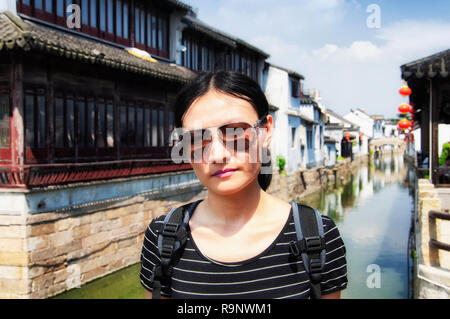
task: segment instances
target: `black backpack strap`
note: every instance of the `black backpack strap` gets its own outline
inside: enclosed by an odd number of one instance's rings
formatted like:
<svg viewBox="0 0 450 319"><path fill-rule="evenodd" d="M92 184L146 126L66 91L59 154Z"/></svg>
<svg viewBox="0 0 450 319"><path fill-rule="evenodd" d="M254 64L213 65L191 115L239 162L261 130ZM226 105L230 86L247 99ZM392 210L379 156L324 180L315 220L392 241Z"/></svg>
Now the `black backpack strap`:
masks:
<svg viewBox="0 0 450 319"><path fill-rule="evenodd" d="M298 204L292 200L291 203L293 211L294 221L297 238L297 242L293 241L290 242L290 250L297 258L300 254L306 270L310 278L311 286L311 299L320 299L321 295L320 284L322 277L322 272L325 262L326 254L323 225L321 215L319 211L308 206Z"/></svg>
<svg viewBox="0 0 450 319"><path fill-rule="evenodd" d="M162 285L169 285L174 266L180 257L186 242L188 233L188 223L191 216L196 207L203 199L183 205L177 208L172 209L166 216L161 226L157 231L157 240L158 248L162 263L154 265L152 275L153 287L152 298L157 299L161 298L161 289Z"/></svg>

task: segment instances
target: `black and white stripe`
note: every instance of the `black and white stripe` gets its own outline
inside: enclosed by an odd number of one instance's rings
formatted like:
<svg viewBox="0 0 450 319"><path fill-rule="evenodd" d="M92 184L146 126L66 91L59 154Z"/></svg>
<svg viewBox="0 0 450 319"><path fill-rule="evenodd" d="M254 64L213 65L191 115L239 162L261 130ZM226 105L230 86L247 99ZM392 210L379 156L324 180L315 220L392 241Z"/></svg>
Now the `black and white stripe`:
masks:
<svg viewBox="0 0 450 319"><path fill-rule="evenodd" d="M239 263L222 263L209 259L200 252L191 237L187 242L181 258L174 268L171 287L162 286L162 296L186 299L191 298L239 298L243 299L266 298L270 299L295 298L308 298L310 294L310 283L302 261L295 258L289 251L289 242L296 239L292 209L288 221L275 241L263 252L257 256ZM326 216L322 216L326 248L326 259L321 282L321 290L324 295L347 288L347 278L346 250L338 229L332 219ZM160 261L157 245L155 226L163 221L164 215L152 220L146 231L142 247L140 280L145 289L152 291L151 274L154 264Z"/></svg>

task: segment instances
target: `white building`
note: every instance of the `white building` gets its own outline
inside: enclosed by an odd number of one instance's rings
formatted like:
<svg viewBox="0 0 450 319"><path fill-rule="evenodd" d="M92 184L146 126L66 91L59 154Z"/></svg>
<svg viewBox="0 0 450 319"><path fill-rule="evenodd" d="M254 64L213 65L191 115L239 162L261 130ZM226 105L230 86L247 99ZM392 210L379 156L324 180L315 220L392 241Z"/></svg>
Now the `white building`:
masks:
<svg viewBox="0 0 450 319"><path fill-rule="evenodd" d="M375 120L362 109L358 109L356 110L352 110L343 117L353 123L359 126L360 130L360 135L358 139L359 143L353 147L353 155L368 155L368 144L370 140L374 138L374 128Z"/></svg>
<svg viewBox="0 0 450 319"><path fill-rule="evenodd" d="M342 156L341 147L341 142L344 137L344 133L348 131L349 135L355 139L359 136L359 126L349 121L342 116L336 113L332 109L327 109L326 112L328 119L327 123L325 125L325 136L337 142L336 143L336 150L337 156Z"/></svg>
<svg viewBox="0 0 450 319"><path fill-rule="evenodd" d="M321 114L317 102L311 98L301 98L301 80L304 80L303 76L294 71L278 66L266 62L266 66L263 79L263 88L269 103L273 109L278 108L276 112L272 111L271 114L274 118L274 134L272 138L271 147L272 161L276 164L276 155L286 158L286 172L290 174L301 168L308 168L316 165L317 159L322 162L323 136L323 129L320 128Z"/></svg>

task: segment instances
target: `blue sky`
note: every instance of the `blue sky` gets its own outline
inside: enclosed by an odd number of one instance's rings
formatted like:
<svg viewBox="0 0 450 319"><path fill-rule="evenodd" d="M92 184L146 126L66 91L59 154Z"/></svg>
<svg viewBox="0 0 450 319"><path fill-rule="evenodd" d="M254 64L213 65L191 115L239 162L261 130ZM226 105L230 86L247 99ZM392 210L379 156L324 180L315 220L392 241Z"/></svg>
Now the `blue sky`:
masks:
<svg viewBox="0 0 450 319"><path fill-rule="evenodd" d="M319 88L324 106L344 115L352 109L363 108L370 114L381 114L391 118L397 114L397 106L406 101L398 94L398 90L403 84L400 75L400 65L432 54L450 48L450 1L446 0L420 1L416 0L370 0L366 1L350 0L185 0L184 2L198 9L198 18L215 27L238 37L258 47L271 55L268 61L294 70L305 76L304 88ZM367 12L367 7L374 4L380 9L380 28L369 28L366 21L373 11Z"/></svg>

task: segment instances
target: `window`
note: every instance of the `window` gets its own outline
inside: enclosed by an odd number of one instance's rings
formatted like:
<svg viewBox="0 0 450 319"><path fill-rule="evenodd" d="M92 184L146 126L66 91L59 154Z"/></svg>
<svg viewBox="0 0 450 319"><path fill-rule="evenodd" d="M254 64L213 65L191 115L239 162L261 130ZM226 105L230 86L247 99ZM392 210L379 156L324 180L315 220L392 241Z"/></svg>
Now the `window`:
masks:
<svg viewBox="0 0 450 319"><path fill-rule="evenodd" d="M9 99L9 95L7 94L0 94L0 148L9 148L10 142L10 130L9 117L10 112Z"/></svg>
<svg viewBox="0 0 450 319"><path fill-rule="evenodd" d="M151 133L150 128L151 130L150 114L150 110L149 108L145 108L144 123L145 123L144 132L144 147L150 147L150 137Z"/></svg>
<svg viewBox="0 0 450 319"><path fill-rule="evenodd" d="M58 149L64 147L64 101L62 97L58 97L56 98L55 99L55 123L54 127L55 131L55 145Z"/></svg>
<svg viewBox="0 0 450 319"><path fill-rule="evenodd" d="M308 149L312 149L313 147L313 136L312 131L311 129L307 129L307 145Z"/></svg>
<svg viewBox="0 0 450 319"><path fill-rule="evenodd" d="M53 0L45 0L45 11L49 13L52 13L53 11Z"/></svg>
<svg viewBox="0 0 450 319"><path fill-rule="evenodd" d="M209 65L208 64L208 48L204 47L202 47L201 50L201 67L202 71L204 71L208 70Z"/></svg>
<svg viewBox="0 0 450 319"><path fill-rule="evenodd" d="M104 148L106 143L105 144L106 132L106 118L105 105L103 101L98 102L97 111L97 131L96 146L99 148Z"/></svg>
<svg viewBox="0 0 450 319"><path fill-rule="evenodd" d="M86 104L84 99L80 99L78 102L78 145L81 149L85 147L86 135Z"/></svg>
<svg viewBox="0 0 450 319"><path fill-rule="evenodd" d="M138 103L131 102L127 105L123 102L120 108L120 142L123 147L152 147L165 146L165 140L164 110L158 110L140 102Z"/></svg>
<svg viewBox="0 0 450 319"><path fill-rule="evenodd" d="M114 147L114 107L112 101L109 101L107 105L106 116L106 127L107 125L106 132L106 137L107 147Z"/></svg>
<svg viewBox="0 0 450 319"><path fill-rule="evenodd" d="M73 98L68 98L66 101L66 124L65 122L66 128L66 137L65 135L66 146L70 148L75 146L74 145L74 124L75 120L74 115L74 102Z"/></svg>
<svg viewBox="0 0 450 319"><path fill-rule="evenodd" d="M158 121L157 117L158 113L157 110L153 109L152 110L152 146L154 147L158 146Z"/></svg>
<svg viewBox="0 0 450 319"><path fill-rule="evenodd" d="M291 80L291 93L292 97L298 97L300 96L299 81L300 80L292 79Z"/></svg>
<svg viewBox="0 0 450 319"><path fill-rule="evenodd" d="M94 101L93 99L89 99L88 103L87 112L87 131L86 129L87 135L87 147L91 147L89 148L95 147L95 106Z"/></svg>
<svg viewBox="0 0 450 319"><path fill-rule="evenodd" d="M122 104L120 107L120 143L122 146L126 146L128 143L127 138L128 140L127 127L127 110L126 106Z"/></svg>
<svg viewBox="0 0 450 319"><path fill-rule="evenodd" d="M141 32L140 23L140 10L137 6L135 9L135 42L137 43L141 43L140 30Z"/></svg>
<svg viewBox="0 0 450 319"><path fill-rule="evenodd" d="M25 95L25 143L26 147L37 148L45 148L46 142L46 101L43 90L26 90ZM9 137L9 131L8 134Z"/></svg>
<svg viewBox="0 0 450 319"><path fill-rule="evenodd" d="M174 117L174 113L173 111L169 111L169 119L168 117L169 123L168 132L170 138L170 136L175 127ZM169 139L169 146L173 146L173 142L172 139Z"/></svg>
<svg viewBox="0 0 450 319"><path fill-rule="evenodd" d="M135 114L135 110L134 106L130 105L128 107L128 130L127 128L128 134L128 142L129 146L136 146L136 129L135 122L136 124Z"/></svg>
<svg viewBox="0 0 450 319"><path fill-rule="evenodd" d="M100 17L100 30L102 31L106 31L106 25L107 15L106 0L100 0L100 5L99 9Z"/></svg>
<svg viewBox="0 0 450 319"><path fill-rule="evenodd" d="M240 58L239 54L235 53L234 58L234 71L239 72L240 70Z"/></svg>
<svg viewBox="0 0 450 319"><path fill-rule="evenodd" d="M139 147L143 147L143 127L144 122L143 113L143 109L142 107L138 107L136 111L137 113L136 133L137 141L137 146Z"/></svg>
<svg viewBox="0 0 450 319"><path fill-rule="evenodd" d="M123 33L122 32L122 2L121 0L117 0L116 3L116 34L118 37L122 37Z"/></svg>
<svg viewBox="0 0 450 319"><path fill-rule="evenodd" d="M60 93L59 93L55 99L55 116L54 120L55 136L55 148L74 148L75 129L74 125L75 121L74 106L74 100L71 96L67 97Z"/></svg>
<svg viewBox="0 0 450 319"><path fill-rule="evenodd" d="M88 8L89 8L88 4L89 0L82 0L81 5L82 23L82 24L87 25L89 24L89 12Z"/></svg>
<svg viewBox="0 0 450 319"><path fill-rule="evenodd" d="M113 34L114 32L114 0L108 0L107 17L108 24L107 29L108 33Z"/></svg>
<svg viewBox="0 0 450 319"><path fill-rule="evenodd" d="M128 8L128 4L129 3L125 2L123 4L123 37L126 39L130 38L129 37L129 21Z"/></svg>
<svg viewBox="0 0 450 319"><path fill-rule="evenodd" d="M295 146L295 141L296 127L291 127L291 147L294 148Z"/></svg>
<svg viewBox="0 0 450 319"><path fill-rule="evenodd" d="M165 140L164 123L164 110L159 110L159 132L160 142L159 146L164 146L165 144Z"/></svg>

